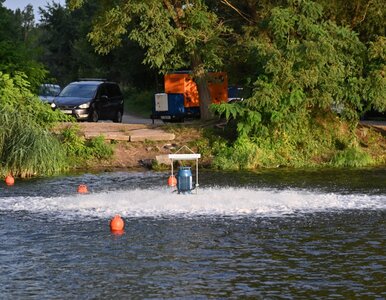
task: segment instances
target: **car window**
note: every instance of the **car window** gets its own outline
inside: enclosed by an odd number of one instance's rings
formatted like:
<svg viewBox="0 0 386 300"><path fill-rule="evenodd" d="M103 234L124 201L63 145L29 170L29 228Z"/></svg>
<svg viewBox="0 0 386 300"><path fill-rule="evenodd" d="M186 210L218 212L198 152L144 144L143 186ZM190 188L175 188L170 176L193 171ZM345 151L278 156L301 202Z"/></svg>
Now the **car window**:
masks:
<svg viewBox="0 0 386 300"><path fill-rule="evenodd" d="M108 93L110 97L114 97L121 96L121 93L118 85L117 84L113 84L111 83L107 85Z"/></svg>
<svg viewBox="0 0 386 300"><path fill-rule="evenodd" d="M104 84L103 84L99 87L98 92L98 97L104 96L108 96L108 93L106 89L106 85Z"/></svg>
<svg viewBox="0 0 386 300"><path fill-rule="evenodd" d="M75 97L86 98L90 98L94 97L95 94L98 86L94 84L95 85L87 84L71 84L67 86L66 86L59 95L59 96L64 97Z"/></svg>
<svg viewBox="0 0 386 300"><path fill-rule="evenodd" d="M60 91L60 87L57 85L48 84L44 84L40 86L39 95L44 96L54 96L58 95Z"/></svg>

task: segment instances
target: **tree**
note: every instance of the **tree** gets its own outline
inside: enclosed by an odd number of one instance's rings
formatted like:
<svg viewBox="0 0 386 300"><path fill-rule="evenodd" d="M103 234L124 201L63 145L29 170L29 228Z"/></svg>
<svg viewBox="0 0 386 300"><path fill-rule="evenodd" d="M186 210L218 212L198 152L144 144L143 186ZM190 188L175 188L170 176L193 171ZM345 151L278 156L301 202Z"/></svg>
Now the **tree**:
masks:
<svg viewBox="0 0 386 300"><path fill-rule="evenodd" d="M71 81L84 77L99 78L108 78L115 81L120 82L123 87L130 86L135 86L145 88L153 87L154 83L154 72L140 64L143 59L143 50L134 42L124 38L120 47L111 51L106 55L101 55L97 53L87 38L87 33L91 31L92 27L92 21L98 11L100 4L90 1L75 11L71 11L67 8L56 3L48 4L43 8L39 8L42 16L41 22L37 28L40 36L39 43L43 48L43 52L39 60L46 65L53 77L57 79L61 84L66 84Z"/></svg>
<svg viewBox="0 0 386 300"><path fill-rule="evenodd" d="M16 18L20 19L21 26L24 43L28 40L28 36L30 32L35 26L35 22L33 6L29 3L22 11L19 9L16 10L15 13Z"/></svg>
<svg viewBox="0 0 386 300"><path fill-rule="evenodd" d="M292 165L297 160L289 161L295 157L299 159L310 159L323 148L328 153L327 144L334 145L334 141L339 140L338 118L332 109L335 107L340 108L340 114L352 130L345 137L344 147L355 146L354 130L358 121L358 113L362 108L364 98L377 107L385 106L384 85L379 68L379 60L384 61L384 52L381 41L374 43L371 61L375 64L372 68L372 72L377 75L378 80L374 82L367 74L366 58L367 50L365 44L360 41L357 34L348 27L344 27L324 18L322 6L309 0L290 0L286 6L273 8L263 21L245 28L243 45L248 51L249 60L254 62L255 78L251 97L242 103L234 105L224 104L216 107L216 111L225 115L229 120L232 116L237 122L238 140L235 144L241 146L250 140L261 152L273 154L269 160L278 164Z"/></svg>
<svg viewBox="0 0 386 300"><path fill-rule="evenodd" d="M0 1L0 71L10 74L15 75L20 72L22 72L27 75L28 80L31 84L31 88L36 91L46 76L47 72L42 64L38 63L34 58L36 49L30 46L25 39L27 30L29 33L31 29L24 27L25 31L23 33L23 24L28 24L23 22L20 11L16 13L3 7ZM28 13L25 14L29 16L27 19L30 21L30 11L27 8ZM33 26L29 21L28 26Z"/></svg>
<svg viewBox="0 0 386 300"><path fill-rule="evenodd" d="M211 117L209 110L210 98L206 77L208 70L218 69L223 64L221 55L224 51L222 35L228 31L227 27L221 21L214 12L209 11L205 1L199 0L191 1L165 0L161 1L157 0L139 1L129 0L131 1L116 1L109 3L102 1L105 6L100 6L104 9L96 20L92 31L88 36L99 53L106 54L116 47L120 46L123 38L127 37L136 42L147 51L143 62L162 72L190 67L197 83L200 99L201 119L207 119ZM69 5L73 9L78 8L84 4L82 0L72 0Z"/></svg>
<svg viewBox="0 0 386 300"><path fill-rule="evenodd" d="M323 5L326 17L342 26L347 26L358 33L360 38L363 42L374 41L379 36L386 36L386 6L383 0L355 0L351 1L333 0L318 0L317 2Z"/></svg>

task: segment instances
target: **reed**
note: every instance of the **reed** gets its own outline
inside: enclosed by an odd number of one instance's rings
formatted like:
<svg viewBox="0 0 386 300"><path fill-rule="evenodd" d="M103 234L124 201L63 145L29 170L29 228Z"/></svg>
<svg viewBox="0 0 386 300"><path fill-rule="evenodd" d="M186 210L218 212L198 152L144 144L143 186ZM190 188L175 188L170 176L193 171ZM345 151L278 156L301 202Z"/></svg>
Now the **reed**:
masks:
<svg viewBox="0 0 386 300"><path fill-rule="evenodd" d="M47 175L51 175L60 172L68 167L65 152L58 139L51 134L48 130L38 126L32 117L27 114L21 114L12 109L0 108L0 124L3 124L0 128L0 172L4 175L11 173L15 176L25 177Z"/></svg>

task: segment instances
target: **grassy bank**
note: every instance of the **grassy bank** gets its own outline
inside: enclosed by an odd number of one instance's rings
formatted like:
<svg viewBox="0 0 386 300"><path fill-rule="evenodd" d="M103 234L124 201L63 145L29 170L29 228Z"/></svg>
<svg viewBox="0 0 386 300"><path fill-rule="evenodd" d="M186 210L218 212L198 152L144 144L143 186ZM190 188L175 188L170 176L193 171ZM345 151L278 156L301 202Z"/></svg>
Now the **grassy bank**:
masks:
<svg viewBox="0 0 386 300"><path fill-rule="evenodd" d="M224 128L218 128L214 126L201 127L198 123L190 125L166 125L166 130L173 132L183 141L185 136L186 144L190 147L203 155L202 163L210 168L226 170L243 170L263 168L289 167L294 168L323 167L362 167L386 165L386 132L369 126L358 125L353 135L349 134L350 129L343 123L338 122L329 125L319 132L314 132L309 145L299 145L299 148L294 148L293 144L282 142L274 145L269 141L262 143L248 139L237 139L232 123ZM193 135L195 139L191 139Z"/></svg>

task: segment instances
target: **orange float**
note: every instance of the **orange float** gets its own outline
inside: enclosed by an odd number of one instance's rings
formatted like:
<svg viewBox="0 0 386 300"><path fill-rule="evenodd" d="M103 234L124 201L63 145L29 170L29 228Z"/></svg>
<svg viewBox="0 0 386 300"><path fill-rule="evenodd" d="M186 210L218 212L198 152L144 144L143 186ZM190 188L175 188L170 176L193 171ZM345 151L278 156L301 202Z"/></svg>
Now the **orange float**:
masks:
<svg viewBox="0 0 386 300"><path fill-rule="evenodd" d="M113 219L110 222L110 228L112 232L123 232L124 226L125 225L123 220L119 215L115 215Z"/></svg>
<svg viewBox="0 0 386 300"><path fill-rule="evenodd" d="M83 193L88 193L88 189L86 185L84 184L82 184L78 186L77 192L80 193L85 194Z"/></svg>
<svg viewBox="0 0 386 300"><path fill-rule="evenodd" d="M169 176L168 181L168 186L173 187L177 185L177 180L175 176L174 175L170 175L172 176Z"/></svg>
<svg viewBox="0 0 386 300"><path fill-rule="evenodd" d="M13 176L12 175L8 175L7 177L6 175L5 182L8 186L10 186L14 185L14 183L15 181Z"/></svg>

